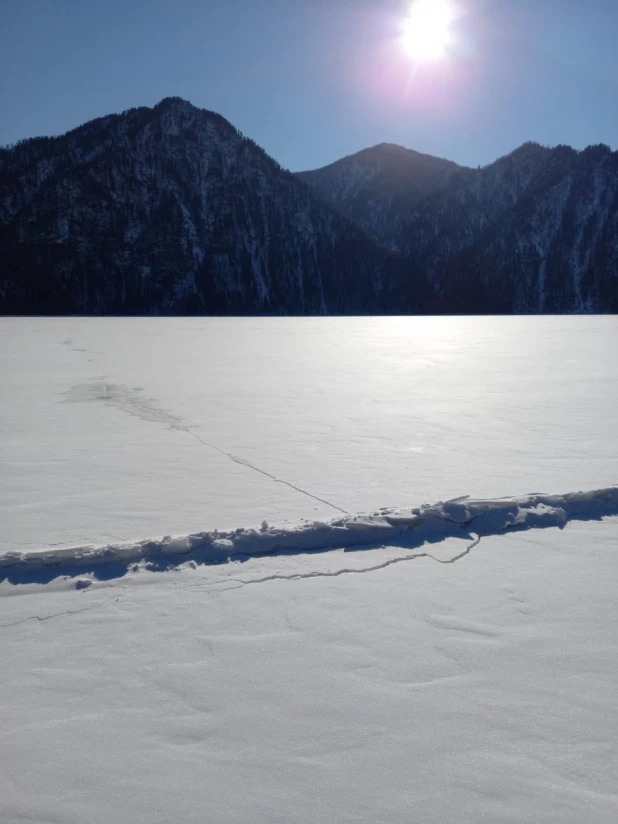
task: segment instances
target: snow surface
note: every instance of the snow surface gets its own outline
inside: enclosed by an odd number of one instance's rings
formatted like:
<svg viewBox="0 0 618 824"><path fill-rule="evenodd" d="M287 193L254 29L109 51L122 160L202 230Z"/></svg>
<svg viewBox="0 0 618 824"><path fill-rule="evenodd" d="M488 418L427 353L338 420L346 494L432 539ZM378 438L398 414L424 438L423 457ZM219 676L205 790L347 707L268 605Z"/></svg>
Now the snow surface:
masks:
<svg viewBox="0 0 618 824"><path fill-rule="evenodd" d="M61 577L48 584L0 584L0 631L3 666L0 671L0 818L4 823L149 824L156 821L284 823L381 821L408 822L615 822L618 812L616 681L618 677L618 640L616 608L618 517L596 521L573 521L565 528L534 529L483 538L465 555L470 541L447 537L426 555L386 566L385 559L401 556L401 547L286 555L156 572L139 569L120 578Z"/></svg>
<svg viewBox="0 0 618 824"><path fill-rule="evenodd" d="M97 545L287 521L311 520L442 501L464 495L484 499L544 491L549 493L596 489L616 484L618 381L618 319L614 317L520 318L155 319L0 319L0 421L3 437L0 483L0 553L90 543Z"/></svg>
<svg viewBox="0 0 618 824"><path fill-rule="evenodd" d="M3 392L0 396L2 432L0 591L0 818L1 824L203 822L267 824L374 822L614 823L618 818L618 613L618 543L616 318L206 320L0 319Z"/></svg>

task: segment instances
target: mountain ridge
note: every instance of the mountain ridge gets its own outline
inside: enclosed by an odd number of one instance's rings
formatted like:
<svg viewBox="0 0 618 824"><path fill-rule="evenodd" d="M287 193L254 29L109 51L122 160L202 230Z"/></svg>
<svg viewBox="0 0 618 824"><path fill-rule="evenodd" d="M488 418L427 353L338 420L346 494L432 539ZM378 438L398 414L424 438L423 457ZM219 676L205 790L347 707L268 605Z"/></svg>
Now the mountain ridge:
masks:
<svg viewBox="0 0 618 824"><path fill-rule="evenodd" d="M0 153L0 242L3 253L1 307L3 311L30 311L116 313L178 313L251 314L417 311L426 286L417 278L417 291L408 289L409 266L377 245L362 229L340 215L304 183L283 168L219 114L198 109L180 98L166 98L151 109L142 107L91 121L59 138L33 138Z"/></svg>
<svg viewBox="0 0 618 824"><path fill-rule="evenodd" d="M453 168L447 180L412 203L398 202L393 212L394 191L385 184L380 193L355 190L353 199L344 197L346 176L358 179L345 160L310 174L308 180L347 215L353 208L355 219L380 243L401 253L421 269L433 285L435 292L431 311L460 313L613 312L618 311L618 154L603 143L580 150L561 145L552 148L530 141L486 166L475 169L464 167ZM366 157L363 153L356 154L353 162ZM333 183L333 166L338 176Z"/></svg>
<svg viewBox="0 0 618 824"><path fill-rule="evenodd" d="M290 173L218 113L195 107L180 97L167 97L153 107L139 107L93 119L61 136L30 138L0 149L0 310L6 313L56 313L145 314L186 313L216 314L618 312L618 154L603 144L580 150L529 142L477 170L390 143L380 143L316 170Z"/></svg>

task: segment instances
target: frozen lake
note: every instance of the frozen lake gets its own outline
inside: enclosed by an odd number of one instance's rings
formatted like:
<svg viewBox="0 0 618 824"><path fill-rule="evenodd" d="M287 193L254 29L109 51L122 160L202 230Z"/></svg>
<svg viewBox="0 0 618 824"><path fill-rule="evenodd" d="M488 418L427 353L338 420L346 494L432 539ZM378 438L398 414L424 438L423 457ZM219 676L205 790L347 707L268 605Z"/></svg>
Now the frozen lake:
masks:
<svg viewBox="0 0 618 824"><path fill-rule="evenodd" d="M0 399L3 472L0 480L1 552L88 543L97 544L275 522L332 517L340 511L356 513L444 500L465 494L492 497L598 488L616 482L618 383L618 317L442 318L174 319L35 318L0 319L2 393Z"/></svg>
<svg viewBox="0 0 618 824"><path fill-rule="evenodd" d="M617 478L618 318L551 317L545 318L171 319L2 319L0 626L0 821L10 824L149 824L176 821L186 824L356 824L361 823L615 824L618 819L618 613L618 488L589 492L614 485ZM463 495L492 498L547 492L513 501L449 500ZM235 532L156 540L216 528Z"/></svg>

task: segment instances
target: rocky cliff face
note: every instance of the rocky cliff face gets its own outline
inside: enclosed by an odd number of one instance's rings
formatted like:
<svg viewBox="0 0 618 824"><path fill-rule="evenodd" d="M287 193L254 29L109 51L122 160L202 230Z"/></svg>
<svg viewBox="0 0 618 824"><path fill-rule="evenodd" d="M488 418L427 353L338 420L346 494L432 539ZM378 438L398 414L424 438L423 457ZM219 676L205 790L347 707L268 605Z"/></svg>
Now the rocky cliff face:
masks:
<svg viewBox="0 0 618 824"><path fill-rule="evenodd" d="M152 109L140 108L96 120L60 138L30 140L0 151L0 312L281 314L414 312L422 309L427 290L403 260L379 247L363 230L336 211L304 183L283 169L219 115L198 109L177 98L167 99Z"/></svg>
<svg viewBox="0 0 618 824"><path fill-rule="evenodd" d="M418 197L411 207L407 203L393 208L393 190L383 186L378 196L380 214L389 214L385 222L376 221L376 195L361 188L353 202L356 218L378 241L401 252L428 276L435 289L433 312L501 313L572 312L618 312L618 154L601 145L578 152L564 145L550 150L530 142L483 169L453 169L427 195ZM336 190L319 171L306 178L336 204L348 202L341 197L347 176L352 189L359 175L350 168L340 167Z"/></svg>

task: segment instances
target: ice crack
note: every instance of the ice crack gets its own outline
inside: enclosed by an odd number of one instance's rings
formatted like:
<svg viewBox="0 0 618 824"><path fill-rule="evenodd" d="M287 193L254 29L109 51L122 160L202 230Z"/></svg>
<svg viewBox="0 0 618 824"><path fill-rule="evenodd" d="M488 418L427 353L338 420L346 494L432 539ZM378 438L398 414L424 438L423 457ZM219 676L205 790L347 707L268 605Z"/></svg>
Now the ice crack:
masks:
<svg viewBox="0 0 618 824"><path fill-rule="evenodd" d="M33 620L42 622L67 615L75 615L102 607L105 603L98 603L86 607L75 610L67 610L45 616L34 615L12 622L0 624L0 629L16 626Z"/></svg>
<svg viewBox="0 0 618 824"><path fill-rule="evenodd" d="M217 583L235 583L245 586L281 580L288 581L317 578L335 578L343 575L358 574L365 574L382 570L399 563L427 558L441 564L452 564L469 554L481 541L481 536L477 535L475 539L461 552L449 559L441 559L427 552L416 552L403 556L389 559L379 564L363 568L347 568L331 571L314 571L303 573L294 573L289 575L275 574L253 579L246 579L228 578ZM222 590L237 589L241 587L235 587Z"/></svg>
<svg viewBox="0 0 618 824"><path fill-rule="evenodd" d="M239 457L205 440L184 423L182 418L159 406L155 399L146 398L141 395L142 389L138 387L128 387L124 385L105 382L94 382L90 384L77 384L65 393L65 403L72 403L97 401L148 422L163 424L174 430L186 433L205 447L214 450L236 463L263 475L273 481L284 485L314 500L324 504L345 515L349 514L346 510L326 499L316 495L288 481L281 479L253 464L245 458Z"/></svg>
<svg viewBox="0 0 618 824"><path fill-rule="evenodd" d="M296 554L352 548L390 546L423 553L439 563L453 563L471 552L483 536L503 534L508 531L563 527L571 520L601 520L606 516L618 516L618 486L591 491L549 495L537 493L519 498L492 500L461 499L407 509L378 511L368 515L342 516L330 521L303 521L297 524L268 525L265 521L261 528L242 528L224 532L213 531L126 544L120 543L97 547L81 546L62 549L47 548L39 552L12 552L0 557L0 578L24 584L31 573L40 573L50 579L62 574L76 577L89 567L96 575L96 567L103 564L118 564L114 577L119 577L136 563L152 570L172 569L190 560L195 564L223 564L230 560L278 554ZM442 541L449 536L471 539L471 543L456 557L444 560L427 553L428 546ZM471 530L473 523L482 525Z"/></svg>
<svg viewBox="0 0 618 824"><path fill-rule="evenodd" d="M187 427L176 427L190 435L203 445L218 452L227 457L233 462L246 467L267 477L277 483L285 485L306 496L324 504L346 515L349 514L346 510L331 502L291 483L276 476L258 467L246 459L241 457L236 456L206 441Z"/></svg>

